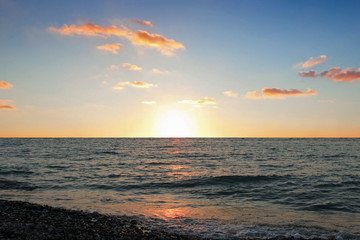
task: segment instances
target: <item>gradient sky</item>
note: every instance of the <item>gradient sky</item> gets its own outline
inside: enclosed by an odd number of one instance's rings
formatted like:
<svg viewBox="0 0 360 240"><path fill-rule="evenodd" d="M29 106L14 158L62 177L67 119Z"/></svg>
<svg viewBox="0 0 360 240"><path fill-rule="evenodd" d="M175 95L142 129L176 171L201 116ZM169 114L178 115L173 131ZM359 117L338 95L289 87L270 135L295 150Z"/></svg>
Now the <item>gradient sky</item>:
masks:
<svg viewBox="0 0 360 240"><path fill-rule="evenodd" d="M0 137L142 137L165 136L232 137L360 137L360 14L360 1L238 1L215 1L209 0L183 1L23 1L0 0Z"/></svg>

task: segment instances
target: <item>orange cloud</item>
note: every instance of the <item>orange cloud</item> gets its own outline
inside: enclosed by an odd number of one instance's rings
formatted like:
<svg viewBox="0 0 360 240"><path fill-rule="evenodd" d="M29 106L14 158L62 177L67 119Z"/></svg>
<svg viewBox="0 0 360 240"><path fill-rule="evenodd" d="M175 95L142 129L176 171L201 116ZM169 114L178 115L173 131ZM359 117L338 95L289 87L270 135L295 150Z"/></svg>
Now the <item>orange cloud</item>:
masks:
<svg viewBox="0 0 360 240"><path fill-rule="evenodd" d="M4 81L0 81L0 88L4 88L4 89L13 87L13 85L9 83Z"/></svg>
<svg viewBox="0 0 360 240"><path fill-rule="evenodd" d="M316 74L316 72L312 70L308 72L299 72L299 75L303 77L325 77L334 81L335 82L353 82L356 80L360 80L360 68L356 70L348 69L343 70L339 67L332 67L334 68L330 68L330 70L324 71L319 74Z"/></svg>
<svg viewBox="0 0 360 240"><path fill-rule="evenodd" d="M319 94L317 92L312 90L309 87L306 92L303 92L299 90L295 89L286 90L282 90L277 88L264 88L263 87L262 92L263 97L268 98L283 98L286 96L300 96L315 95Z"/></svg>
<svg viewBox="0 0 360 240"><path fill-rule="evenodd" d="M252 99L259 99L263 97L260 95L260 91L256 90L257 91L252 91L247 93L245 96L245 98Z"/></svg>
<svg viewBox="0 0 360 240"><path fill-rule="evenodd" d="M158 74L166 74L170 72L166 71L160 70L156 68L152 68L152 72Z"/></svg>
<svg viewBox="0 0 360 240"><path fill-rule="evenodd" d="M108 51L114 54L118 54L118 51L122 49L122 45L119 43L116 43L112 44L106 44L101 46L97 46L97 49L104 50L104 51Z"/></svg>
<svg viewBox="0 0 360 240"><path fill-rule="evenodd" d="M319 74L319 76L324 77L325 77L334 81L335 82L353 82L356 80L360 80L360 68L357 70L347 69L343 70L342 71L340 67L333 67L335 68L331 68L330 71L325 71Z"/></svg>
<svg viewBox="0 0 360 240"><path fill-rule="evenodd" d="M0 109L16 109L16 107L9 105L0 105Z"/></svg>
<svg viewBox="0 0 360 240"><path fill-rule="evenodd" d="M198 100L183 100L178 102L178 103L185 104L197 105L201 105L206 104L204 105L211 104L216 104L216 100L214 98L204 97Z"/></svg>
<svg viewBox="0 0 360 240"><path fill-rule="evenodd" d="M121 67L126 68L131 71L141 71L142 69L142 68L136 65L128 63L125 63L121 65L123 66Z"/></svg>
<svg viewBox="0 0 360 240"><path fill-rule="evenodd" d="M73 24L69 26L65 23L61 28L49 27L48 30L54 32L64 35L70 36L77 35L95 36L99 37L106 38L112 35L119 36L125 36L129 35L129 33L128 29L124 26L122 26L122 29L117 27L113 25L108 27L102 27L95 25L91 23L88 23L83 25L77 26Z"/></svg>
<svg viewBox="0 0 360 240"><path fill-rule="evenodd" d="M151 34L145 31L141 30L137 32L133 33L130 37L132 44L140 46L150 47L155 48L165 55L173 55L173 52L178 49L183 49L185 48L183 44L171 39L168 39L160 35L156 34Z"/></svg>
<svg viewBox="0 0 360 240"><path fill-rule="evenodd" d="M230 97L237 97L238 95L238 93L230 91L224 91L223 94Z"/></svg>
<svg viewBox="0 0 360 240"><path fill-rule="evenodd" d="M143 101L140 103L149 105L153 104L156 104L158 102L154 101Z"/></svg>
<svg viewBox="0 0 360 240"><path fill-rule="evenodd" d="M11 100L3 99L5 100L0 100L0 109L16 109L16 107L6 104L9 102L11 102Z"/></svg>
<svg viewBox="0 0 360 240"><path fill-rule="evenodd" d="M123 81L125 82L120 82L116 85L118 86L114 86L113 89L117 90L121 90L124 89L124 86L129 86L137 88L150 88L154 86L153 84L139 81Z"/></svg>
<svg viewBox="0 0 360 240"><path fill-rule="evenodd" d="M150 21L142 20L143 21L136 19L131 19L131 21L144 26L153 27L153 25Z"/></svg>
<svg viewBox="0 0 360 240"><path fill-rule="evenodd" d="M168 39L160 35L156 34L151 34L146 31L140 30L136 32L133 32L124 26L120 26L123 28L119 28L113 25L108 27L101 27L96 25L89 23L83 25L77 26L73 24L69 26L65 23L61 28L49 27L48 30L50 31L69 36L78 35L94 36L98 37L107 38L111 36L117 36L124 37L130 40L133 45L140 46L155 48L163 54L166 55L173 55L174 51L178 49L183 49L185 48L183 44L171 39Z"/></svg>
<svg viewBox="0 0 360 240"><path fill-rule="evenodd" d="M305 62L301 64L302 69L303 68L307 68L315 65L321 64L326 60L327 56L326 55L322 55L316 58L311 57Z"/></svg>
<svg viewBox="0 0 360 240"><path fill-rule="evenodd" d="M276 88L263 88L261 92L262 94L261 96L260 91L258 91L248 92L245 97L251 99L270 98L276 98L283 99L287 96L301 96L316 95L319 93L308 88L306 92L302 92L302 91L296 89L284 90Z"/></svg>

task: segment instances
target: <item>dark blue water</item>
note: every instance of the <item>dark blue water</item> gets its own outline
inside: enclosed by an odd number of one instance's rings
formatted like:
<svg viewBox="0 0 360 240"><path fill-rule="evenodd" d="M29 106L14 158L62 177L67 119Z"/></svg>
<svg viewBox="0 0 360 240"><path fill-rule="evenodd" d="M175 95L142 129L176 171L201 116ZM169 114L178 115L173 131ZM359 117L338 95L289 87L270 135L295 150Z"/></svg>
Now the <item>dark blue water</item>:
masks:
<svg viewBox="0 0 360 240"><path fill-rule="evenodd" d="M194 139L69 139L22 139L2 138L0 142L0 194L2 199L14 199L65 207L97 211L105 213L143 216L155 226L170 228L175 231L185 231L205 236L220 237L265 237L284 236L325 237L360 238L360 139Z"/></svg>

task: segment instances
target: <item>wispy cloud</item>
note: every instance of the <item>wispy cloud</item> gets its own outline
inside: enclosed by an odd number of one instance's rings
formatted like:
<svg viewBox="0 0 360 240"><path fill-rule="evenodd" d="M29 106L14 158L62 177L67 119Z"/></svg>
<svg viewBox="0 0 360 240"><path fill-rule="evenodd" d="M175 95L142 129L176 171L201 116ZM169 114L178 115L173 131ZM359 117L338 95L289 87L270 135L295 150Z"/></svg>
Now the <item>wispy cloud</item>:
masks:
<svg viewBox="0 0 360 240"><path fill-rule="evenodd" d="M317 58L311 57L305 62L299 64L296 66L299 66L303 68L307 68L313 66L324 63L327 58L327 56L326 55L322 55L318 57Z"/></svg>
<svg viewBox="0 0 360 240"><path fill-rule="evenodd" d="M152 68L152 73L161 74L166 74L170 72L164 70L160 70L156 68Z"/></svg>
<svg viewBox="0 0 360 240"><path fill-rule="evenodd" d="M101 46L97 46L97 49L101 50L108 51L114 54L118 54L118 51L122 49L122 45L119 43L114 43L112 44L106 44Z"/></svg>
<svg viewBox="0 0 360 240"><path fill-rule="evenodd" d="M299 75L303 77L324 77L332 80L335 82L353 82L356 80L360 80L360 67L356 70L348 69L343 70L339 67L332 67L334 68L330 68L330 70L324 71L319 74L316 74L316 72L312 70L308 72L299 72Z"/></svg>
<svg viewBox="0 0 360 240"><path fill-rule="evenodd" d="M140 103L148 105L156 104L158 102L154 101L143 101Z"/></svg>
<svg viewBox="0 0 360 240"><path fill-rule="evenodd" d="M149 21L145 20L131 19L131 21L143 26L153 27L153 24Z"/></svg>
<svg viewBox="0 0 360 240"><path fill-rule="evenodd" d="M11 100L5 99L4 100L0 100L0 109L9 109L13 110L17 108L11 105L8 105L9 102L11 102Z"/></svg>
<svg viewBox="0 0 360 240"><path fill-rule="evenodd" d="M155 86L153 84L140 81L122 81L124 82L119 82L116 86L112 87L112 88L116 90L120 90L124 89L125 86L128 86L136 88L150 88Z"/></svg>
<svg viewBox="0 0 360 240"><path fill-rule="evenodd" d="M238 95L238 93L230 91L224 91L223 94L230 97L237 97Z"/></svg>
<svg viewBox="0 0 360 240"><path fill-rule="evenodd" d="M261 92L257 90L255 91L247 92L245 96L245 98L252 99L261 99L262 97L260 93Z"/></svg>
<svg viewBox="0 0 360 240"><path fill-rule="evenodd" d="M183 100L178 102L178 103L185 104L197 105L201 105L216 104L216 100L214 98L204 97L198 100Z"/></svg>
<svg viewBox="0 0 360 240"><path fill-rule="evenodd" d="M319 93L308 88L306 92L303 92L297 89L284 90L277 88L263 88L260 95L260 91L258 91L248 92L245 97L251 99L269 98L273 98L284 99L287 97L294 96L303 96L316 95Z"/></svg>
<svg viewBox="0 0 360 240"><path fill-rule="evenodd" d="M124 69L125 68L131 71L141 71L142 69L142 68L136 65L128 63L124 63L121 65Z"/></svg>
<svg viewBox="0 0 360 240"><path fill-rule="evenodd" d="M61 28L49 27L48 29L49 31L58 33L58 34L70 36L77 35L93 36L98 37L107 38L111 36L115 36L124 37L130 40L133 45L138 46L142 46L156 49L165 55L173 55L175 50L181 49L185 49L183 44L172 39L169 39L161 35L157 34L152 34L146 31L141 30L134 32L123 26L120 28L114 25L107 27L102 27L91 23L87 23L79 26L73 24L69 26L65 23Z"/></svg>
<svg viewBox="0 0 360 240"><path fill-rule="evenodd" d="M0 81L0 88L3 88L4 89L13 87L13 85L9 83L4 81Z"/></svg>
<svg viewBox="0 0 360 240"><path fill-rule="evenodd" d="M75 35L96 36L98 37L107 38L112 35L117 36L128 36L130 33L126 27L122 25L122 28L118 28L118 27L114 25L107 27L103 27L96 25L92 23L89 23L78 26L74 24L73 24L69 26L65 23L61 28L49 27L48 30L54 32L58 33L62 35L72 36Z"/></svg>

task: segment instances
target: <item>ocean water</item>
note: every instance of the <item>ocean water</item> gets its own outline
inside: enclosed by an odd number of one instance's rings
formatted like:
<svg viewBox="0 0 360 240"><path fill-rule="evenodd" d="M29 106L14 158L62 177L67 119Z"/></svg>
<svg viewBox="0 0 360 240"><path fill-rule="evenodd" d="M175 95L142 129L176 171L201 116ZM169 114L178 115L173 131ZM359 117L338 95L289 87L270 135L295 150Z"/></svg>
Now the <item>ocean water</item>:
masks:
<svg viewBox="0 0 360 240"><path fill-rule="evenodd" d="M171 231L217 238L270 238L284 236L309 238L360 239L360 139L288 139L192 138L116 138L112 139L106 138L54 138L46 139L14 138L0 138L0 198L11 200L24 200L37 203L118 215L134 215L148 222L155 228L167 229Z"/></svg>

